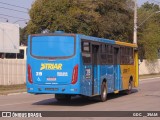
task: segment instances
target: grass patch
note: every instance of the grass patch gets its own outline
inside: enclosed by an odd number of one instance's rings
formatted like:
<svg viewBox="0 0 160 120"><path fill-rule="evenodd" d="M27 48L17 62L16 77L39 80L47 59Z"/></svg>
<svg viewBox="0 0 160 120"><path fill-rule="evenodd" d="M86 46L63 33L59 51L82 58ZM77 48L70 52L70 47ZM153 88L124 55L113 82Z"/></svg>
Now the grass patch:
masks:
<svg viewBox="0 0 160 120"><path fill-rule="evenodd" d="M18 85L0 85L0 92L5 91L10 91L15 90L26 89L26 84L22 84Z"/></svg>

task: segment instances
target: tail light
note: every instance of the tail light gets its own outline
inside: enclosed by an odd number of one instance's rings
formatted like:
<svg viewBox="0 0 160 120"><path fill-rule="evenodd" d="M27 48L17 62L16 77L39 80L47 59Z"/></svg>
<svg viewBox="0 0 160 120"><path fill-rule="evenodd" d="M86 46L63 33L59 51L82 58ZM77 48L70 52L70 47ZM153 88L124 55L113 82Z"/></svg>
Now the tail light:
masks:
<svg viewBox="0 0 160 120"><path fill-rule="evenodd" d="M28 63L28 81L31 83L33 83L32 76L32 70L30 65Z"/></svg>
<svg viewBox="0 0 160 120"><path fill-rule="evenodd" d="M75 84L77 82L78 78L78 65L74 66L74 67L72 75L72 80L71 84Z"/></svg>

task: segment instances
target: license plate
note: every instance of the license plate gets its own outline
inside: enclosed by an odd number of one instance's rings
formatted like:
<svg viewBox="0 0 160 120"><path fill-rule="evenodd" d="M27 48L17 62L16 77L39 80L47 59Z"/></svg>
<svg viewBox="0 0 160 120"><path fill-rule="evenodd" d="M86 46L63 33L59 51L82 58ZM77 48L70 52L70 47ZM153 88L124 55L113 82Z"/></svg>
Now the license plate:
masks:
<svg viewBox="0 0 160 120"><path fill-rule="evenodd" d="M56 77L48 77L47 80L50 81L56 81Z"/></svg>

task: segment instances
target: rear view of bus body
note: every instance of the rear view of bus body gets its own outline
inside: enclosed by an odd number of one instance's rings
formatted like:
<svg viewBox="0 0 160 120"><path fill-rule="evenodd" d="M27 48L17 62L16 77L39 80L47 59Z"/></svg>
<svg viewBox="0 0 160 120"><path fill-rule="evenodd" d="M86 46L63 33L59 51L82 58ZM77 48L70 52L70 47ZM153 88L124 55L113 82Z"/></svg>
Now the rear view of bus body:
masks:
<svg viewBox="0 0 160 120"><path fill-rule="evenodd" d="M51 34L41 34L33 35L29 36L28 42L27 61L27 89L28 93L37 94L55 94L56 100L68 100L74 95L82 95L91 97L94 96L99 96L101 101L105 101L108 93L116 92L123 90L128 90L130 87L129 85L133 85L131 87L137 87L138 85L138 65L137 61L138 61L136 45L127 43L127 44L120 42L116 42L112 40L105 39L76 34L56 33ZM121 60L125 57L121 56L126 54L125 60Z"/></svg>

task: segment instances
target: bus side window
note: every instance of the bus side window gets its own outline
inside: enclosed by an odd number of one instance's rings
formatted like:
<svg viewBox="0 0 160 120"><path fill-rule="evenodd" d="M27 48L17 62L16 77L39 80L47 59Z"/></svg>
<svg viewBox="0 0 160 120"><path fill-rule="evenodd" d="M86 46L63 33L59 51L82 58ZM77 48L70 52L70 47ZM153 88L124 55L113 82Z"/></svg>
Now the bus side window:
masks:
<svg viewBox="0 0 160 120"><path fill-rule="evenodd" d="M91 54L87 53L82 53L83 63L86 64L90 64L91 62Z"/></svg>
<svg viewBox="0 0 160 120"><path fill-rule="evenodd" d="M24 50L20 50L20 53L17 54L17 59L24 59Z"/></svg>
<svg viewBox="0 0 160 120"><path fill-rule="evenodd" d="M100 62L102 64L106 64L107 62L106 48L108 46L106 44L102 44L101 46L100 59L101 57Z"/></svg>
<svg viewBox="0 0 160 120"><path fill-rule="evenodd" d="M132 64L134 63L133 56L133 48L127 47L122 47L120 48L121 52L121 64L127 65Z"/></svg>
<svg viewBox="0 0 160 120"><path fill-rule="evenodd" d="M81 46L82 51L82 55L83 63L86 64L91 64L91 50L90 43L86 41L82 41Z"/></svg>
<svg viewBox="0 0 160 120"><path fill-rule="evenodd" d="M121 64L125 64L125 47L121 47L120 49L121 53Z"/></svg>
<svg viewBox="0 0 160 120"><path fill-rule="evenodd" d="M129 51L128 47L125 47L125 64L128 64L129 62L129 57L128 59L129 55L128 56L129 52L127 51Z"/></svg>
<svg viewBox="0 0 160 120"><path fill-rule="evenodd" d="M133 55L133 48L130 48L129 57L129 64L134 64Z"/></svg>
<svg viewBox="0 0 160 120"><path fill-rule="evenodd" d="M82 41L82 52L90 52L90 43L88 42Z"/></svg>
<svg viewBox="0 0 160 120"><path fill-rule="evenodd" d="M109 64L113 64L113 46L112 45L108 45L108 50L107 48L108 52L107 53L108 55L107 60L108 58L107 62L108 61L107 63Z"/></svg>

